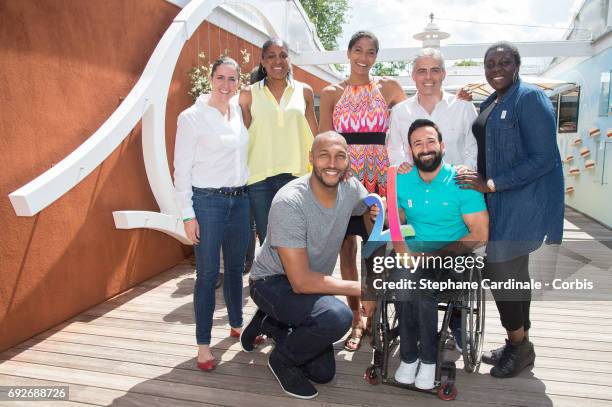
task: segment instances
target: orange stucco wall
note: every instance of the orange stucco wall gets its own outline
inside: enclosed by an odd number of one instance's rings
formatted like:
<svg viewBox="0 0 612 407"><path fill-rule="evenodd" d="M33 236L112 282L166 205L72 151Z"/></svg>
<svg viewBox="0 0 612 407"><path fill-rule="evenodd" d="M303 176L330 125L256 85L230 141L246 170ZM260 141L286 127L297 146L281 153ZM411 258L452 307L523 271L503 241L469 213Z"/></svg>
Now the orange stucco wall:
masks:
<svg viewBox="0 0 612 407"><path fill-rule="evenodd" d="M16 217L7 195L39 175L69 154L93 133L113 112L137 81L156 45L180 9L162 0L115 0L95 1L69 0L39 0L35 2L0 0L0 152L3 162L0 182L0 350L10 347L180 262L191 249L164 234L149 230L116 230L112 216L114 210L158 210L146 177L142 155L140 126L136 127L110 157L72 190L34 217ZM183 50L170 88L166 115L167 155L172 158L176 118L190 103L186 73L196 62L196 55L200 50L216 56L226 49L238 60L240 49L248 49L253 57L252 64L259 59L259 48L205 22ZM297 68L296 78L310 83L317 93L326 84Z"/></svg>

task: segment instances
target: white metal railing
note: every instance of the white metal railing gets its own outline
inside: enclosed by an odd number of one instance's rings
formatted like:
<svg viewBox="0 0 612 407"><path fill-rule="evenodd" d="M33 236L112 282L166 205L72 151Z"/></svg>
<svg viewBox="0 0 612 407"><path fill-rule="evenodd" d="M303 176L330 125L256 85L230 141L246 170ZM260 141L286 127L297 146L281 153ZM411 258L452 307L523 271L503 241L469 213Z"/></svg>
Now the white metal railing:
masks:
<svg viewBox="0 0 612 407"><path fill-rule="evenodd" d="M227 2L222 0L193 0L187 4L172 22L155 49L138 81L121 104L101 126L81 145L60 162L36 178L8 195L17 216L33 216L57 200L79 183L108 157L121 143L141 119L143 151L146 173L151 189L161 212L139 211L114 211L113 215L116 227L120 229L145 228L154 229L172 236L184 243L190 244L185 234L179 209L175 201L173 184L169 169L165 144L165 121L166 105L169 87L178 58L185 43L216 7ZM260 12L257 0L241 0L267 21L267 17Z"/></svg>

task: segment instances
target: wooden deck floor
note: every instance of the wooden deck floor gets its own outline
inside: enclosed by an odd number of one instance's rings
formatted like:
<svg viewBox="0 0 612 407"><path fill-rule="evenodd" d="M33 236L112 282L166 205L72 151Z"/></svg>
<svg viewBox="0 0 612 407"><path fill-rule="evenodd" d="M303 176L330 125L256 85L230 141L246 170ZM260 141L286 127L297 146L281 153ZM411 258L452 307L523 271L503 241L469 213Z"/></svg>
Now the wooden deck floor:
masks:
<svg viewBox="0 0 612 407"><path fill-rule="evenodd" d="M191 296L194 279L192 267L186 262L11 349L0 355L0 385L70 385L70 402L24 402L20 405L51 405L199 406L203 405L248 406L356 405L389 406L411 405L420 406L450 405L431 396L388 386L371 386L363 381L363 371L370 364L371 352L367 344L354 354L346 352L336 343L338 374L331 384L318 386L320 396L310 401L296 400L285 395L265 365L271 344L249 354L241 352L237 341L228 337L227 315L219 296L213 331L214 354L222 361L213 373L201 373L195 366L194 325ZM491 377L485 364L479 374L467 374L459 369L457 381L459 392L457 400L451 403L458 406L489 405L516 406L612 406L612 301L540 301L533 304L531 339L535 344L537 355L536 368L513 379L499 380ZM566 238L575 240L612 239L612 232L567 209ZM486 348L499 346L504 336L494 304L489 302L487 310ZM610 259L611 249L593 241L593 253ZM245 291L245 315L253 313L255 307ZM14 402L3 402L9 407L21 404ZM459 358L452 351L450 357Z"/></svg>

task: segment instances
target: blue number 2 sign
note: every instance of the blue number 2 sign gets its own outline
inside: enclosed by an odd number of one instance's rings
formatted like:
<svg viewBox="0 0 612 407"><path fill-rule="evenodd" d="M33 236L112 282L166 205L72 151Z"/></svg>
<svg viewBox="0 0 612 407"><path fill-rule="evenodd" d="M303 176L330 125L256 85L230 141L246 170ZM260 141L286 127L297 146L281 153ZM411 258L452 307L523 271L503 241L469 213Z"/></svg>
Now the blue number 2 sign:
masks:
<svg viewBox="0 0 612 407"><path fill-rule="evenodd" d="M388 168L387 179L387 199L389 218L389 229L383 231L385 217L383 201L379 195L375 194L369 194L364 201L368 206L377 205L379 208L379 213L375 221L371 232L367 242L362 249L362 257L367 258L371 256L377 248L390 241L402 241L406 237L414 236L415 232L411 225L400 225L396 183L397 169L394 165Z"/></svg>

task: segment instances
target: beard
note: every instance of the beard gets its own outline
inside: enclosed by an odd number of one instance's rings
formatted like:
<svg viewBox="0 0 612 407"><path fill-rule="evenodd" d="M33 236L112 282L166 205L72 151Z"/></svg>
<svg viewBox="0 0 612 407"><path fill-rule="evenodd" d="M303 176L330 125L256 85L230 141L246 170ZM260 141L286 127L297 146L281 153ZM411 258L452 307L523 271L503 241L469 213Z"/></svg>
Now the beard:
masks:
<svg viewBox="0 0 612 407"><path fill-rule="evenodd" d="M430 161L424 161L420 158L430 153L421 153L417 156L413 155L414 165L420 170L424 172L432 172L436 170L440 166L442 159L442 151L433 152L434 156Z"/></svg>
<svg viewBox="0 0 612 407"><path fill-rule="evenodd" d="M342 171L339 171L338 180L335 182L331 182L331 183L325 180L323 176L323 172L325 168L321 169L317 168L313 168L312 172L315 177L320 183L326 187L330 188L334 188L338 186L338 185L344 178L344 177L346 170Z"/></svg>

